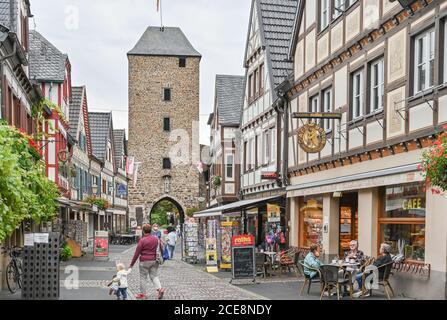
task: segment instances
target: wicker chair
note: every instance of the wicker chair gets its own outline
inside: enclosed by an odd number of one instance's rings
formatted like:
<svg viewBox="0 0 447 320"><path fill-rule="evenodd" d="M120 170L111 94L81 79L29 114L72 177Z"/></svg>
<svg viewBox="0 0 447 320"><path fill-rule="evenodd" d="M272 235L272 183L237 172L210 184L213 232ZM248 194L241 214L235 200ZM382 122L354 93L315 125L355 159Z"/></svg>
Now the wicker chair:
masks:
<svg viewBox="0 0 447 320"><path fill-rule="evenodd" d="M307 266L305 266L304 261L299 261L298 264L300 271L304 276L305 280L303 285L300 291L300 295L303 295L304 287L305 289L306 285L308 286L307 293L308 295L310 292L310 288L312 283L320 283L321 285L321 279L322 279L320 270L319 269L315 269ZM318 276L319 277L313 278L311 279L304 271L304 269L305 267L310 270L317 272ZM320 294L322 292L321 290Z"/></svg>
<svg viewBox="0 0 447 320"><path fill-rule="evenodd" d="M390 262L390 263L385 264L378 267L379 276L378 283L379 285L384 287L384 291L389 301L390 299L391 301L391 296L395 298L394 290L393 290L389 281L389 278L392 273L392 270L394 262ZM366 278L369 274L364 273L362 277L362 287L363 285L362 292L363 292L362 297L366 293L365 282ZM372 288L368 291L372 294ZM390 293L391 291L391 295L390 297Z"/></svg>
<svg viewBox="0 0 447 320"><path fill-rule="evenodd" d="M337 292L337 297L340 301L340 293L342 286L349 286L350 290L350 296L352 299L353 287L349 271L344 273L343 277L340 277L340 269L338 266L328 265L322 265L320 268L322 279L322 288L320 298L321 301L324 294L327 289L330 297L331 289L335 288Z"/></svg>

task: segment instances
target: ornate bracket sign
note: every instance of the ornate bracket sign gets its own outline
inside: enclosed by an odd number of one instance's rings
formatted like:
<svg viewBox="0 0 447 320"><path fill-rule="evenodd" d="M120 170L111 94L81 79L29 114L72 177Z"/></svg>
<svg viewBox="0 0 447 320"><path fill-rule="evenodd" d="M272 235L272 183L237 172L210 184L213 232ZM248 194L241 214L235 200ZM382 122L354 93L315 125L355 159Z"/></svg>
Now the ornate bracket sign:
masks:
<svg viewBox="0 0 447 320"><path fill-rule="evenodd" d="M301 147L305 152L310 153L317 153L321 151L325 147L327 139L326 138L326 133L324 129L320 127L315 123L309 123L299 128L298 133L298 142Z"/></svg>
<svg viewBox="0 0 447 320"><path fill-rule="evenodd" d="M66 150L60 150L58 154L58 158L60 162L66 163L68 160L68 151Z"/></svg>

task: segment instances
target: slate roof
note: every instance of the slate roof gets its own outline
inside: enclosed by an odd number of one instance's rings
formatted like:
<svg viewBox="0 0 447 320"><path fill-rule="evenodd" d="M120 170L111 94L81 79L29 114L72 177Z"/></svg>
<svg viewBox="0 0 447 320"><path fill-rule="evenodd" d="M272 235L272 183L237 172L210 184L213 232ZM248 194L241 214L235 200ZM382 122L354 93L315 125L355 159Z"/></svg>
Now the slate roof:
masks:
<svg viewBox="0 0 447 320"><path fill-rule="evenodd" d="M75 138L78 139L77 134L79 121L79 117L81 113L84 93L84 87L72 87L72 94L69 107L69 121L70 129L69 133Z"/></svg>
<svg viewBox="0 0 447 320"><path fill-rule="evenodd" d="M105 161L107 142L110 127L112 126L112 113L110 112L106 113L102 112L89 112L89 119L91 135L92 147L92 152L95 157L102 161Z"/></svg>
<svg viewBox="0 0 447 320"><path fill-rule="evenodd" d="M195 50L180 28L174 27L164 27L163 31L158 27L148 27L140 39L132 50L128 52L128 55L137 55L160 56L173 56L196 57L201 57L201 54Z"/></svg>
<svg viewBox="0 0 447 320"><path fill-rule="evenodd" d="M68 58L69 57L61 52L38 32L31 30L29 36L29 40L30 48L29 52L30 74L30 79L34 79L40 81L46 81L63 82L65 78L65 64Z"/></svg>
<svg viewBox="0 0 447 320"><path fill-rule="evenodd" d="M244 100L245 84L245 76L225 75L216 75L216 97L217 111L219 124L224 125L239 125L240 123Z"/></svg>
<svg viewBox="0 0 447 320"><path fill-rule="evenodd" d="M11 0L0 0L0 24L8 28L11 32L16 32L16 21L15 21L19 13L18 10L18 1L16 0L13 1L13 6L11 11ZM32 17L32 13L31 15L29 0L25 0L25 5L26 3L28 17Z"/></svg>
<svg viewBox="0 0 447 320"><path fill-rule="evenodd" d="M115 158L117 166L122 168L125 166L124 165L121 160L121 155L122 153L126 154L125 137L125 130L123 129L117 129L113 131L114 139Z"/></svg>
<svg viewBox="0 0 447 320"><path fill-rule="evenodd" d="M289 47L293 32L296 15L300 0L258 0L259 4L261 21L263 27L264 37L269 50L274 88L283 82L287 77L293 73L293 62L288 61Z"/></svg>

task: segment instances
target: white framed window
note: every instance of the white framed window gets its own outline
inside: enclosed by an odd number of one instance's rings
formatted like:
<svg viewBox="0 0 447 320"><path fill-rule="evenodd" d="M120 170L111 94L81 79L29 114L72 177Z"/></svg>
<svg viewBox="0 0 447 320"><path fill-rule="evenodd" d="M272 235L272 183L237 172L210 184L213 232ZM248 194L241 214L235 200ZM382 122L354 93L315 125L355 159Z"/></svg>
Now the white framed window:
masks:
<svg viewBox="0 0 447 320"><path fill-rule="evenodd" d="M364 87L363 74L363 70L361 70L353 74L352 79L352 115L353 119L359 118L359 117L363 116L363 97Z"/></svg>
<svg viewBox="0 0 447 320"><path fill-rule="evenodd" d="M258 167L262 165L262 144L261 135L257 135L256 138L256 145L257 157L256 166Z"/></svg>
<svg viewBox="0 0 447 320"><path fill-rule="evenodd" d="M263 141L264 147L264 164L268 164L270 162L271 156L271 135L270 130L266 130L264 133L264 137Z"/></svg>
<svg viewBox="0 0 447 320"><path fill-rule="evenodd" d="M334 19L335 19L341 15L343 14L346 9L345 3L346 5L346 0L334 0L334 16L333 14Z"/></svg>
<svg viewBox="0 0 447 320"><path fill-rule="evenodd" d="M323 111L326 113L331 113L333 112L332 103L332 88L329 88L323 91ZM323 124L325 130L328 131L332 130L332 120L330 119L324 119Z"/></svg>
<svg viewBox="0 0 447 320"><path fill-rule="evenodd" d="M315 113L319 112L320 108L319 107L319 97L320 96L316 95L310 98L310 112Z"/></svg>
<svg viewBox="0 0 447 320"><path fill-rule="evenodd" d="M384 95L384 62L383 57L371 63L370 68L370 111L371 113L377 110L383 109Z"/></svg>
<svg viewBox="0 0 447 320"><path fill-rule="evenodd" d="M270 162L273 163L276 161L276 130L277 129L273 128L270 130L271 134L271 157Z"/></svg>
<svg viewBox="0 0 447 320"><path fill-rule="evenodd" d="M320 31L325 29L329 24L330 10L330 0L320 0Z"/></svg>
<svg viewBox="0 0 447 320"><path fill-rule="evenodd" d="M415 52L414 71L414 92L415 94L428 89L433 86L434 82L434 72L435 50L435 32L434 28L433 28L415 37L414 54Z"/></svg>
<svg viewBox="0 0 447 320"><path fill-rule="evenodd" d="M228 181L234 181L234 155L232 154L228 154L226 155L225 168L225 179Z"/></svg>

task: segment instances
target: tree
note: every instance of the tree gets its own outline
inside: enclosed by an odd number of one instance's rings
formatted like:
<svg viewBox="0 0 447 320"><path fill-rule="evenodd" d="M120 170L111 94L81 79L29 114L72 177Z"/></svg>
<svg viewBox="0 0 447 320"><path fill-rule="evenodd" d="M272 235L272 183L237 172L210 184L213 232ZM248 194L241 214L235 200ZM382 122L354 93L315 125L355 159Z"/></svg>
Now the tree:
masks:
<svg viewBox="0 0 447 320"><path fill-rule="evenodd" d="M151 224L155 223L161 226L166 225L170 222L168 222L168 217L167 213L169 212L173 212L174 214L178 213L178 209L177 208L171 201L167 200L164 200L160 202L152 209L151 216Z"/></svg>
<svg viewBox="0 0 447 320"><path fill-rule="evenodd" d="M57 186L45 176L45 165L41 158L38 147L33 138L27 135L26 133L4 123L0 121L0 242L12 234L17 227L19 227L22 221L31 219L38 223L52 220L56 214L57 208L56 200L60 195L59 191Z"/></svg>

